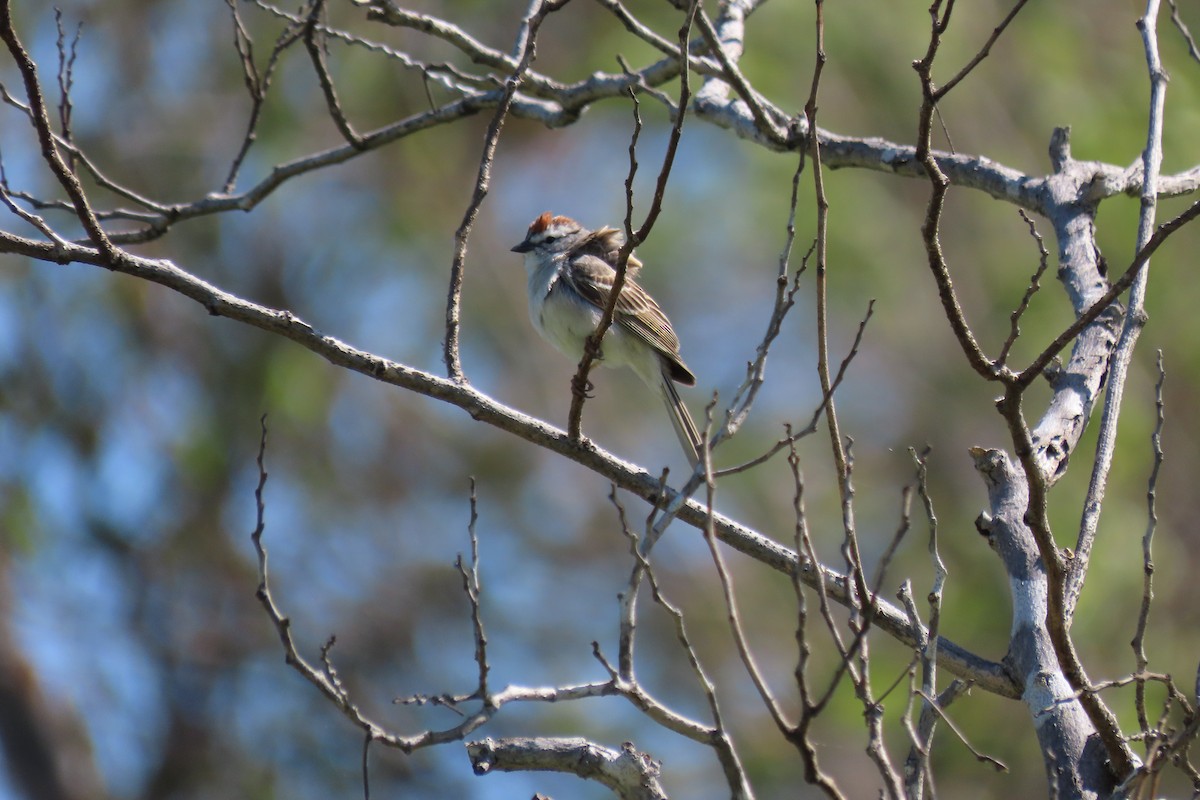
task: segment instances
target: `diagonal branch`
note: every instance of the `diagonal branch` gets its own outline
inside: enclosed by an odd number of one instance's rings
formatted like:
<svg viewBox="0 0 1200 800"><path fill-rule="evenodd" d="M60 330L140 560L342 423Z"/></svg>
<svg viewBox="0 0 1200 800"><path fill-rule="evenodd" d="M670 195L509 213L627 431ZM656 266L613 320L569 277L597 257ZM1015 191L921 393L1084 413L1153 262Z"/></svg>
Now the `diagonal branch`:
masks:
<svg viewBox="0 0 1200 800"><path fill-rule="evenodd" d="M319 23L324 10L325 0L313 0L305 22L303 39L318 79L330 117L345 140L355 149L363 149L362 137L353 129L342 108L328 65L327 40L322 36L318 38L322 31Z"/></svg>
<svg viewBox="0 0 1200 800"><path fill-rule="evenodd" d="M931 186L931 191L921 232L928 262L946 318L970 366L982 377L988 380L998 380L1001 372L984 353L970 328L954 288L940 240L940 224L948 190L952 183L933 154L932 143L933 120L938 96L932 77L933 62L941 43L941 36L949 22L950 8L939 21L937 10L940 2L931 7L932 29L926 54L913 65L920 79L923 100L919 111L918 136L915 157L922 166Z"/></svg>
<svg viewBox="0 0 1200 800"><path fill-rule="evenodd" d="M45 100L37 74L36 64L22 44L16 32L12 17L11 0L1 0L0 5L0 41L4 42L17 66L23 81L31 117L41 149L43 159L70 199L76 214L92 242L108 261L116 260L118 252L99 222L87 199L79 179L63 159L56 144L55 135L51 127Z"/></svg>
<svg viewBox="0 0 1200 800"><path fill-rule="evenodd" d="M1028 308L1033 297L1040 288L1040 281L1048 267L1049 254L1039 233L1034 222L1023 209L1018 209L1018 213L1028 226L1031 236L1037 244L1039 255L1039 263L1017 307L1010 315L1010 332L1002 345L996 363L1003 366L1007 361L1011 349L1020 335L1020 319Z"/></svg>
<svg viewBox="0 0 1200 800"><path fill-rule="evenodd" d="M1137 252L1126 270L1104 295L1083 312L1037 355L1023 371L1012 379L1015 384L1022 387L1032 384L1043 372L1054 358L1084 329L1093 322L1116 301L1118 297L1131 287L1143 267L1157 250L1177 231L1200 216L1200 201L1198 201L1174 218L1158 227L1150 238Z"/></svg>
<svg viewBox="0 0 1200 800"><path fill-rule="evenodd" d="M975 69L990 53L992 47L1029 0L1018 0L1014 6L1000 23L996 26L987 40L982 47L976 54L962 69L943 85L937 88L933 95L934 103L938 102Z"/></svg>
<svg viewBox="0 0 1200 800"><path fill-rule="evenodd" d="M665 507L679 501L678 519L700 529L708 518L705 506L662 486L658 477L595 446L585 446L560 429L500 403L469 385L455 382L364 351L318 331L292 312L255 304L204 281L164 259L149 259L125 253L117 263L109 263L93 248L69 243L65 248L0 232L0 250L54 263L77 262L101 266L164 286L199 303L206 311L290 339L335 366L351 370L374 379L463 409L476 419L574 461L652 503L661 501ZM831 598L842 605L851 602L845 576L811 563L799 563L793 551L729 517L716 512L712 517L718 538L736 550L783 574L797 573L807 586L823 585ZM980 688L1007 697L1018 697L1021 690L1002 664L985 660L947 639L939 644L939 665L953 674L975 681ZM872 624L909 646L915 640L904 612L880 600Z"/></svg>

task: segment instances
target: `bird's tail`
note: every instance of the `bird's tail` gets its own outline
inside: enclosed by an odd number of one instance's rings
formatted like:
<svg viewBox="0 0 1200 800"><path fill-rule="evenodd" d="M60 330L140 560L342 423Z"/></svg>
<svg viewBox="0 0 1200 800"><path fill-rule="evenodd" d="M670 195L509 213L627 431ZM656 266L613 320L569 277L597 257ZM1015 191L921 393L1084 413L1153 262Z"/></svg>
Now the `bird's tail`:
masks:
<svg viewBox="0 0 1200 800"><path fill-rule="evenodd" d="M704 441L686 407L683 403L672 379L664 367L660 384L660 394L669 413L673 426L690 464L694 468L700 461Z"/></svg>

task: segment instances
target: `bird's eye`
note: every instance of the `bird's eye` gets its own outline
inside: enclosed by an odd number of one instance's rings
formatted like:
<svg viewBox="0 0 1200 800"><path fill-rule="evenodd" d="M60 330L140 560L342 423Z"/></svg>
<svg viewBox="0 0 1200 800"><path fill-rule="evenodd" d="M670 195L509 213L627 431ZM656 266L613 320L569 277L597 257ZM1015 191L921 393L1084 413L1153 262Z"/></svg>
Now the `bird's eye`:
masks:
<svg viewBox="0 0 1200 800"><path fill-rule="evenodd" d="M560 237L556 235L544 235L542 241L544 243L550 243L555 241Z"/></svg>

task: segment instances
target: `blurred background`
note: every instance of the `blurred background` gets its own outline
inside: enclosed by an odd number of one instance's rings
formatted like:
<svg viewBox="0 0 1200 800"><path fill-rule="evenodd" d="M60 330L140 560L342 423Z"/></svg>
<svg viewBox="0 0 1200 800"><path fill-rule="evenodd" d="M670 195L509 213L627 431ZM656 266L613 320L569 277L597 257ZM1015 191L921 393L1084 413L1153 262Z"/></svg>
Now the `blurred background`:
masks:
<svg viewBox="0 0 1200 800"><path fill-rule="evenodd" d="M394 697L470 691L476 680L469 612L453 559L468 550L469 478L477 480L479 548L494 686L603 681L590 642L615 659L619 593L632 566L605 480L441 404L336 368L290 342L226 320L161 287L94 268L2 257L0 268L0 708L0 796L148 798L320 798L360 793L361 735L289 667L254 593L258 582L251 540L260 416L268 414L266 530L275 594L307 656L335 633L334 662L360 706L399 734L457 724L450 710L393 705ZM987 499L965 450L1008 443L992 394L967 367L941 313L919 239L927 185L881 173L829 171L831 352L842 358L872 297L876 311L837 402L844 434L853 437L859 530L872 562L899 526L901 489L914 480L909 448L931 446L930 476L948 579L942 633L991 660L1003 657L1011 618L1005 574L972 525ZM325 333L383 356L441 375L444 299L455 231L469 200L489 111L289 182L251 212L192 220L135 253L165 259L247 300L292 311ZM1200 235L1194 225L1156 255L1147 303L1150 318L1131 372L1113 474L1074 637L1095 680L1131 672L1154 412L1155 349L1166 362L1166 464L1158 485L1156 600L1148 642L1152 670L1188 677L1197 664L1196 540L1200 351L1193 273ZM67 40L83 25L74 66L73 127L79 144L111 178L161 202L189 202L221 188L250 113L226 3L60 0ZM687 122L662 217L640 252L644 282L673 319L699 384L685 396L698 416L713 392L728 399L760 342L773 296L797 155L772 153L695 119ZM464 295L463 360L470 381L502 402L564 426L574 365L544 344L529 325L520 257L508 251L544 209L596 226L621 225L632 103L609 100L559 131L510 118L470 246ZM1148 84L1134 3L1104 0L1097 4L1032 4L940 111L954 149L1043 175L1052 127L1071 125L1074 157L1130 165L1144 144ZM910 64L926 49L927 4L830 3L819 123L841 134L914 142L920 86ZM695 530L675 526L654 553L663 590L682 607L760 797L806 796L799 759L778 737L735 658L711 561ZM993 355L1038 262L1037 246L1013 206L952 189L941 239L970 323ZM654 727L620 699L505 709L482 735L581 735L613 748L628 740L663 761L664 786L676 798L728 795L710 752ZM1046 791L1032 726L1022 704L976 692L951 710L973 745L1010 765L1006 775L979 765L942 727L934 757L942 796L1009 797ZM554 775L473 775L460 744L412 754L371 749L373 797L608 797L601 787ZM788 422L806 424L817 401L812 277L805 275L749 426L716 460L726 466L764 451ZM340 144L302 45L284 53L239 188L258 182L275 164ZM600 445L653 471L685 466L658 402L629 373L602 371L584 428ZM809 91L814 41L812 4L768 3L749 20L744 74L781 108L799 111ZM565 81L657 58L598 4L575 2L544 24L536 69ZM364 132L429 107L421 75L375 53L331 43L330 65L352 122ZM794 598L785 578L730 556L751 638L779 695L793 700ZM1200 164L1200 68L1164 15L1159 38L1169 74L1164 171ZM717 507L777 540L792 540L792 481L783 458L720 483ZM682 712L706 719L706 706L662 612L644 607L637 666L648 688ZM859 706L847 689L817 726L823 763L852 797L876 793ZM800 446L809 518L820 552L837 565L841 532L824 430ZM10 187L41 197L59 196L21 113L1 107L0 150ZM419 2L500 50L510 50L523 1ZM971 57L1009 8L985 1L957 10L934 71L944 81ZM352 3L332 1L330 24L428 60L463 64L457 52L416 32L371 24ZM1051 266L1024 320L1013 363L1027 359L1072 318ZM57 61L54 9L25 1L13 13L52 99ZM635 219L648 207L670 124L661 108L644 98ZM1063 546L1074 544L1095 431L1051 497L1054 527ZM1137 200L1113 199L1101 210L1099 241L1114 272L1132 257ZM883 585L887 597L909 576L920 598L931 584L925 524L919 518ZM238 3L261 69L284 23L258 5ZM874 681L880 693L903 673L910 654L877 636ZM59 760L60 785L27 796L21 774L53 775L32 757L44 740ZM803 176L794 267L815 235L811 176ZM668 4L629 5L669 40L680 23ZM885 699L895 756L904 757L903 692ZM1136 728L1131 689L1108 696L1129 731ZM816 632L820 686L834 648ZM622 498L635 527L649 510L639 499ZM21 79L6 57L0 79L15 94ZM74 233L66 214L45 212L61 232ZM129 205L92 187L97 206ZM1190 4L1179 12L1196 29L1200 18ZM1187 205L1162 202L1160 221ZM33 235L11 214L4 229Z"/></svg>

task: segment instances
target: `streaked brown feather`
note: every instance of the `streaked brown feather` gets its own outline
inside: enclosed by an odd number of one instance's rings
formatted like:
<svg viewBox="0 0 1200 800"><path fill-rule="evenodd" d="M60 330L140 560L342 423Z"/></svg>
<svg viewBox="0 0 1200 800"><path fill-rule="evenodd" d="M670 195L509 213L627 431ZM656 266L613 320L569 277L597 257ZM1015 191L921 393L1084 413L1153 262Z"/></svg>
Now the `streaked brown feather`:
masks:
<svg viewBox="0 0 1200 800"><path fill-rule="evenodd" d="M614 269L614 277L620 249L625 243L625 237L623 232L617 229L609 227L603 227L589 234L573 251L597 256ZM639 259L631 253L627 261L627 277L635 277L643 266Z"/></svg>
<svg viewBox="0 0 1200 800"><path fill-rule="evenodd" d="M653 347L663 357L671 380L690 386L695 384L695 377L681 359L679 340L668 319L656 302L627 271L624 285L615 307L614 323ZM563 274L576 291L589 302L601 309L606 307L617 272L605 259L588 250L599 247L591 236L580 246L582 255L573 259L577 274ZM620 233L611 229L602 229L611 240L611 233Z"/></svg>

